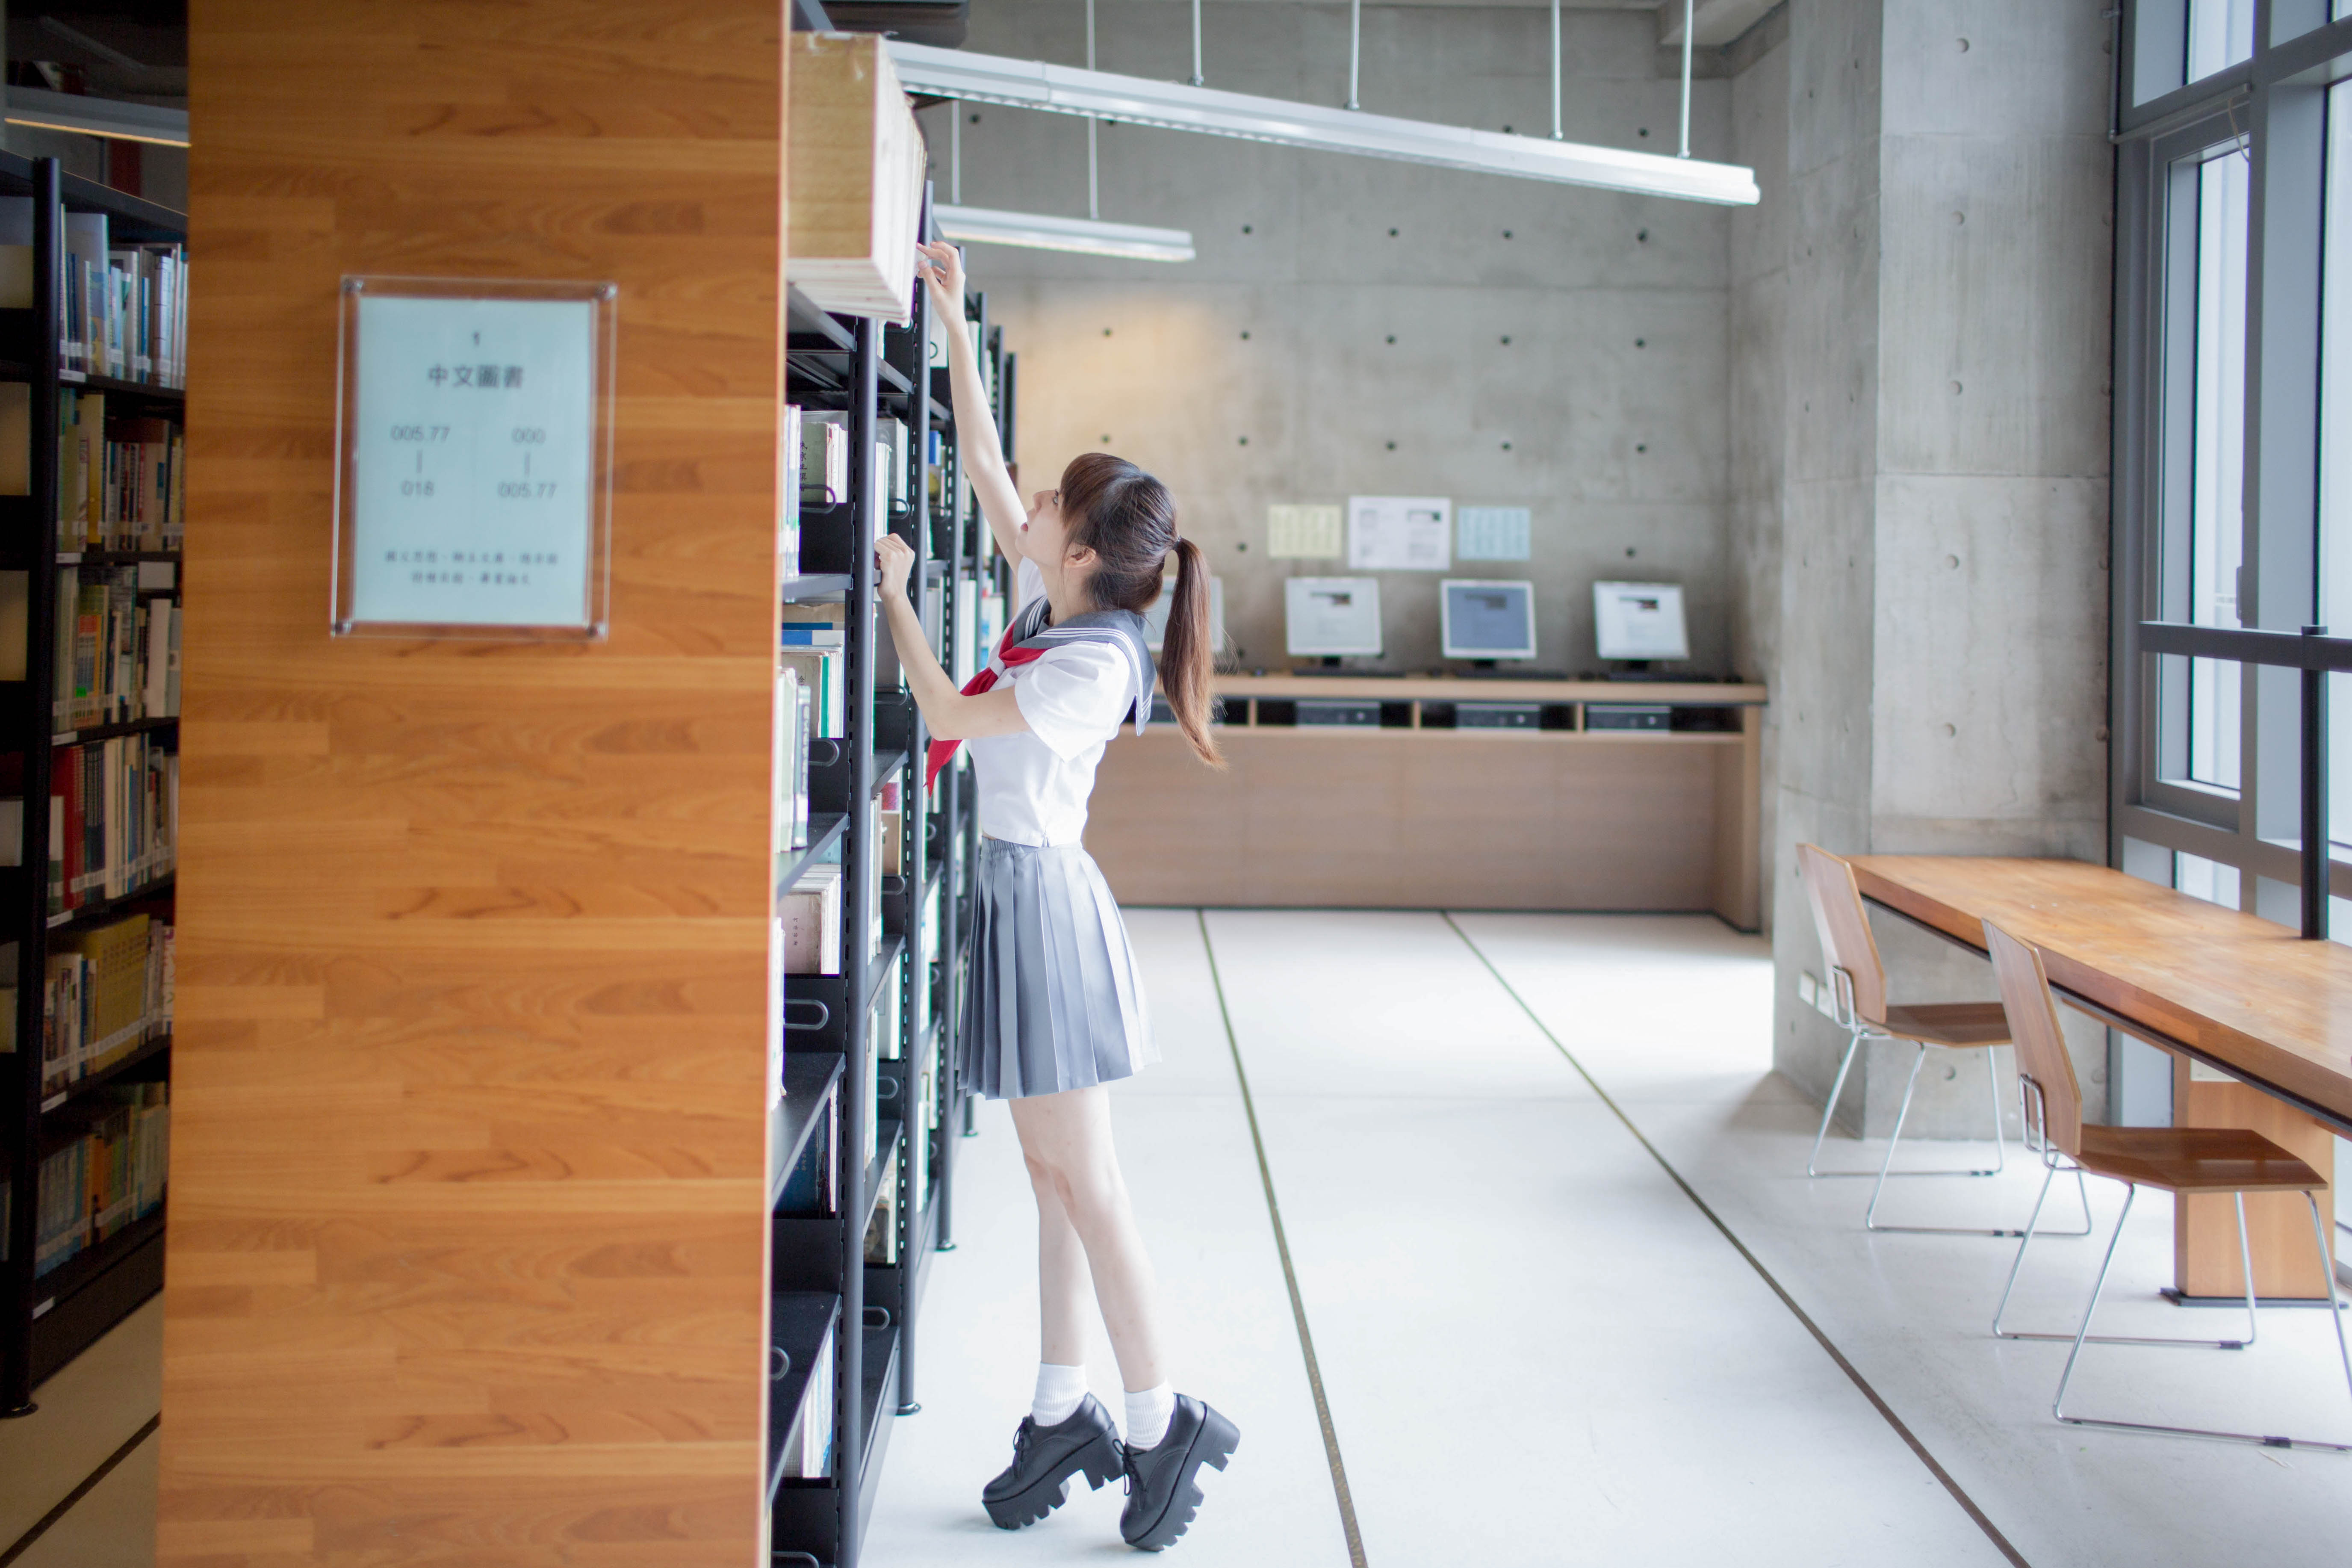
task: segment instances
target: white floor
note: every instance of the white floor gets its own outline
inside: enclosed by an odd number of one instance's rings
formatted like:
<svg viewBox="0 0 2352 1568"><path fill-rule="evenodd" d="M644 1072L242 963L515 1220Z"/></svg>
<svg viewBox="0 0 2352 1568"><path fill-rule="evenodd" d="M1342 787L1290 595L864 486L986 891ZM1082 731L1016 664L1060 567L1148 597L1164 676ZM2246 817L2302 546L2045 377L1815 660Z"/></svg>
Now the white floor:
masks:
<svg viewBox="0 0 2352 1568"><path fill-rule="evenodd" d="M2064 1346L1993 1342L1986 1331L2011 1247L1993 1239L1864 1235L1867 1183L1801 1178L1816 1109L1769 1071L1767 949L1706 919L1281 912L1130 911L1166 1061L1118 1092L1122 1152L1160 1272L1179 1384L1235 1417L1244 1443L1178 1552L1194 1567L1348 1568L1351 1555L1234 1061L1248 1079L1367 1565L1942 1566L2003 1563L1996 1544L1561 1053L1564 1046L1811 1319L2024 1562L2037 1568L2240 1563L2292 1568L2352 1560L2352 1458L2061 1428L2047 1415ZM919 1414L895 1422L866 1559L874 1568L1122 1561L1117 1488L1087 1493L1032 1531L997 1532L977 1505L1029 1395L1034 1351L1032 1210L1007 1117L992 1104L959 1152L954 1251L936 1256L918 1339ZM124 1457L9 1568L141 1568L152 1562L155 1440L131 1441L155 1409L161 1304L151 1303L41 1389L38 1415L0 1425L0 1555L118 1449ZM2352 1439L2352 1413L2321 1312L2268 1312L2248 1353L2093 1347L2077 1384L2084 1410ZM2231 1315L2166 1307L2170 1214L2144 1197L2118 1257L2108 1331L2235 1333ZM1904 1215L1927 1223L2020 1223L2039 1172L2020 1161L2000 1179L1905 1183ZM2015 1310L2028 1326L2071 1327L2097 1261L2093 1243L2038 1242ZM1107 1345L1095 1357L1096 1388L1118 1409ZM1875 1152L1841 1139L1831 1155L1859 1166ZM2102 1236L2120 1200L2094 1186ZM1229 1046L1210 946L1233 1017Z"/></svg>
<svg viewBox="0 0 2352 1568"><path fill-rule="evenodd" d="M2352 1458L2060 1428L2047 1415L2064 1346L1993 1342L1986 1331L2013 1245L1987 1238L1864 1236L1858 1223L1868 1184L1801 1178L1816 1108L1770 1074L1767 948L1700 919L1330 912L1209 912L1162 910L1130 911L1166 1062L1118 1092L1122 1151L1164 1284L1181 1386L1234 1415L1244 1444L1179 1550L1194 1563L1349 1564L1349 1551L1234 1061L1245 1069L1367 1564L2000 1564L2003 1552L1563 1056L1565 1046L1815 1322L2026 1563L2340 1563L2352 1551ZM1118 1552L1116 1489L1078 1495L1044 1525L1012 1535L987 1525L976 1492L1003 1463L1034 1369L1032 1214L1008 1121L992 1105L960 1151L954 1251L936 1258L919 1339L920 1414L897 1422L867 1549L875 1567L1102 1559ZM2092 1347L2076 1387L2083 1409L2352 1438L2352 1413L2322 1313L2270 1312L2248 1353ZM2169 1212L2143 1196L2119 1255L2103 1328L2144 1333L2232 1332L2227 1314L2172 1310L2154 1295L2168 1275ZM1925 1223L2020 1223L2040 1173L2018 1161L2000 1179L1905 1183L1899 1199ZM2071 1326L2098 1259L2089 1242L2038 1242L2015 1310L2030 1326ZM1095 1383L1116 1412L1118 1380L1102 1346ZM1233 1022L1230 1047L1208 958L1212 947ZM2093 1188L2103 1237L2120 1199ZM1832 1152L1859 1164L1872 1152L1842 1141Z"/></svg>

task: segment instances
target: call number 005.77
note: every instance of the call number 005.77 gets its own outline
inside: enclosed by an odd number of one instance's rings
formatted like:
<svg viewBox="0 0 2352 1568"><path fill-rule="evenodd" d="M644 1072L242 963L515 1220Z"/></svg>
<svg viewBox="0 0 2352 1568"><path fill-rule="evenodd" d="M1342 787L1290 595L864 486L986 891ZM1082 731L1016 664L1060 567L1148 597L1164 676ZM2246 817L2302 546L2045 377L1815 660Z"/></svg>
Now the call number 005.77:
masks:
<svg viewBox="0 0 2352 1568"><path fill-rule="evenodd" d="M498 499L522 500L551 499L559 490L556 481L499 481L496 489ZM436 444L446 441L452 433L450 426L394 425L389 432L394 443ZM414 477L401 481L401 492L404 497L429 498L436 494L436 480ZM517 426L510 431L510 440L516 446L537 446L545 444L545 431L542 427Z"/></svg>
<svg viewBox="0 0 2352 1568"><path fill-rule="evenodd" d="M549 500L558 492L557 481L499 481L496 489L497 499L517 500ZM403 497L429 498L436 494L436 480L410 479L400 481Z"/></svg>

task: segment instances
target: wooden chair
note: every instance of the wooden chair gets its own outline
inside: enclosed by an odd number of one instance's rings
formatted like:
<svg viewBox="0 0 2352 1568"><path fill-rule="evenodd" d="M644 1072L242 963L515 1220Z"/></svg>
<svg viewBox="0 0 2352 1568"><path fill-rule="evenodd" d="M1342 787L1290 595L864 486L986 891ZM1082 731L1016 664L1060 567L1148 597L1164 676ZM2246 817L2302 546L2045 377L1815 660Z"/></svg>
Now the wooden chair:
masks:
<svg viewBox="0 0 2352 1568"><path fill-rule="evenodd" d="M2012 1237L2023 1234L2012 1228L1982 1229L1881 1225L1874 1218L1889 1176L1994 1176L2005 1166L2005 1145L1994 1047L2010 1044L2010 1031L2000 1004L1994 1002L1900 1005L1888 1003L1885 974L1850 865L1812 844L1800 844L1797 853L1832 989L1833 1019L1849 1036L1805 1170L1809 1178L1869 1176L1871 1171L1821 1171L1817 1163L1834 1110L1858 1050L1868 1040L1907 1041L1917 1047L1901 1106L1865 1215L1866 1230ZM1895 1172L1891 1168L1926 1056L1929 1048L1984 1052L1997 1155L1993 1167Z"/></svg>
<svg viewBox="0 0 2352 1568"><path fill-rule="evenodd" d="M2053 1416L2064 1424L2224 1439L2275 1447L2302 1447L2352 1452L2352 1445L2070 1415L2062 1408L2082 1347L2086 1342L2242 1350L2252 1344L2257 1304L2247 1243L2243 1200L2247 1192L2303 1192L2309 1205L2324 1277L2332 1279L2326 1232L2315 1194L2328 1184L2311 1167L2252 1130L2220 1128L2124 1128L2084 1123L2077 1079L2064 1045L2041 952L1986 921L1988 945L2008 1017L2013 1027L2027 1125L2038 1134L2048 1171L2042 1194L2063 1168L2124 1182L2127 1194L2081 1323L2072 1335L2006 1331L2001 1323L2042 1205L2035 1204L1993 1321L1996 1336L2012 1339L2068 1340L2072 1346L2053 1406ZM2090 1335L2090 1326L2134 1199L2142 1185L2181 1194L2229 1193L2235 1197L2250 1327L2245 1341L2211 1341ZM2352 1393L2352 1358L2339 1310L2329 1310L2348 1391Z"/></svg>

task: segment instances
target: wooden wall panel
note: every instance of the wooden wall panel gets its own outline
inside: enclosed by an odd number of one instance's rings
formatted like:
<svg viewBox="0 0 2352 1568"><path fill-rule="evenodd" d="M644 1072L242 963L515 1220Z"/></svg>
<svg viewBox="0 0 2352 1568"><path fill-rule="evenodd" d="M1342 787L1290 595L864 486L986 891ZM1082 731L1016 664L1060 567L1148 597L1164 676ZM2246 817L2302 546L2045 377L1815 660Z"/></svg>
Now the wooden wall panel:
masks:
<svg viewBox="0 0 2352 1568"><path fill-rule="evenodd" d="M1753 816L1739 813L1753 738L1736 735L1616 736L1481 735L1454 731L1224 729L1218 733L1231 769L1219 774L1202 767L1171 726L1114 741L1100 765L1085 841L1122 902L1171 905L1659 910L1717 910L1738 924L1753 925L1753 909L1720 901L1743 890L1720 862L1755 859Z"/></svg>
<svg viewBox="0 0 2352 1568"><path fill-rule="evenodd" d="M159 1550L163 1563L752 1564L760 1543L765 1268L763 1006L783 88L782 13L776 0L195 0L191 15L193 308L179 961ZM614 279L621 285L612 640L594 648L331 640L327 635L337 281L343 272Z"/></svg>

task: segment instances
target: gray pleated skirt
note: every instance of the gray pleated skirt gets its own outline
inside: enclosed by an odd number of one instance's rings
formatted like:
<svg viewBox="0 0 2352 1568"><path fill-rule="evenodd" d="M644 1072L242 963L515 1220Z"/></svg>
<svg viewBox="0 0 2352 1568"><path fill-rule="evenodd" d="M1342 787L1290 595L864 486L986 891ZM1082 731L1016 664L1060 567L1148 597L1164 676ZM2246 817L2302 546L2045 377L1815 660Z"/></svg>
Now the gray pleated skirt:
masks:
<svg viewBox="0 0 2352 1568"><path fill-rule="evenodd" d="M1117 904L1096 864L1081 846L1035 847L982 837L976 864L970 972L958 1050L964 1089L993 1099L1023 1098L1087 1087L1129 1077L1158 1058L1150 1038L1143 987Z"/></svg>

